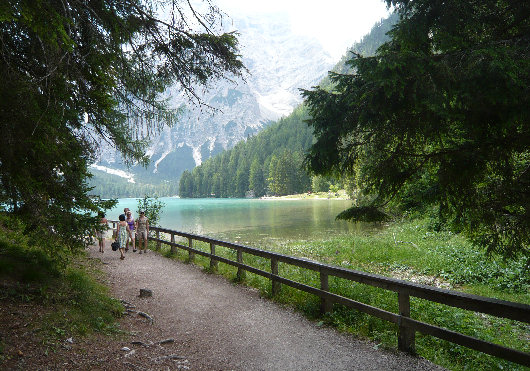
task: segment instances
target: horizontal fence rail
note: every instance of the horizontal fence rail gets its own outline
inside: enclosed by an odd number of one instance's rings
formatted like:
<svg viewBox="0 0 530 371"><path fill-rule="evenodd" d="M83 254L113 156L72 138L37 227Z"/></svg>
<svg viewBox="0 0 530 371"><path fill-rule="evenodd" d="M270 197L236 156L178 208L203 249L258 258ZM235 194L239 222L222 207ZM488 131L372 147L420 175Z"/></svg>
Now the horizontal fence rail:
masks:
<svg viewBox="0 0 530 371"><path fill-rule="evenodd" d="M193 234L157 227L150 227L151 231L155 232L156 237L149 237L149 241L155 241L158 250L164 244L170 247L174 253L178 249L187 250L191 261L195 254L210 258L210 267L215 268L221 262L238 268L238 279L245 271L265 277L271 280L273 296L278 293L282 284L310 293L321 298L321 307L323 312L331 311L333 303L341 304L398 325L398 349L415 354L415 335L416 331L526 366L530 366L530 354L479 339L410 318L410 296L416 297L450 306L523 322L530 323L530 305L512 302L459 292L405 281L374 274L329 265L307 259L290 256ZM399 313L394 313L329 292L328 280L330 276L348 280L398 293ZM278 266L280 262L320 273L320 289L282 277L278 274ZM265 271L243 263L243 253L269 259L271 263L271 272ZM216 255L215 246L221 246L235 250L238 256L236 261ZM210 253L193 248L193 240L210 244ZM175 235L188 239L188 246L175 242ZM170 234L170 241L160 238L160 233ZM116 221L112 221L114 229Z"/></svg>

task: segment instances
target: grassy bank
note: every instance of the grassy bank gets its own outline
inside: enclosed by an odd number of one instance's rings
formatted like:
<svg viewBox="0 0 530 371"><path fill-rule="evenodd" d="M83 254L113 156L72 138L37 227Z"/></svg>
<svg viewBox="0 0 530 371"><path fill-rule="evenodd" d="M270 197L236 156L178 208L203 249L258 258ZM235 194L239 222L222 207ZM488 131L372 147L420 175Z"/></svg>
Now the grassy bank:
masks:
<svg viewBox="0 0 530 371"><path fill-rule="evenodd" d="M373 235L345 235L319 241L305 241L291 242L276 246L275 250L284 254L302 257L335 265L465 292L529 304L530 273L525 270L524 260L505 263L500 259L489 259L460 236L447 232L430 232L427 220L393 224ZM411 297L411 316L416 319L485 340L528 352L530 351L530 327L522 323L479 314ZM317 297L283 285L280 295L273 298L278 302L295 307L317 321L319 325L330 325L344 331L370 338L383 347L397 347L397 329L395 325L338 305L334 305L333 312L322 317L319 313L320 302ZM417 334L416 345L418 354L452 370L498 369L523 370L524 367L428 336ZM398 309L397 294L344 280L330 277L330 291L395 313ZM316 287L320 285L318 273L286 265L280 264L280 275L284 277ZM263 296L271 296L270 280L247 272L243 282L259 289ZM268 260L244 254L244 263L270 272L270 264ZM236 268L220 263L218 272L231 279L236 278ZM235 260L236 252L218 246L215 253ZM209 270L209 260L196 255L195 262ZM194 247L209 252L209 244L195 243ZM177 258L185 260L188 254L180 252ZM162 252L169 257L173 256L168 249Z"/></svg>
<svg viewBox="0 0 530 371"><path fill-rule="evenodd" d="M123 311L122 305L116 300L109 297L107 288L98 283L98 278L102 273L97 269L97 265L82 253L74 255L58 246L48 246L40 239L22 233L23 226L13 219L0 215L0 305L2 309L4 320L18 311L33 312L32 321L26 325L25 332L32 332L32 339L46 348L46 352L56 350L68 337L78 337L97 332L109 334L117 332L116 319ZM18 340L9 336L0 340L0 365L14 355L12 350L25 344L18 344ZM10 318L17 319L16 315Z"/></svg>

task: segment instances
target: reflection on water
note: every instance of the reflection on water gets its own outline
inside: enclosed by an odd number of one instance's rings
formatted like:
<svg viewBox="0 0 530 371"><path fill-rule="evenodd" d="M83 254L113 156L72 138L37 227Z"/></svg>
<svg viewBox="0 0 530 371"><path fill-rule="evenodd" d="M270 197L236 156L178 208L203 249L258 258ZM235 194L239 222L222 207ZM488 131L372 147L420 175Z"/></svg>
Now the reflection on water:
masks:
<svg viewBox="0 0 530 371"><path fill-rule="evenodd" d="M351 201L339 200L289 200L225 199L194 199L160 198L166 204L161 215L160 225L169 229L208 236L220 239L263 248L274 241L301 240L330 237L336 234L353 233L358 233L373 229L372 225L334 220L338 213L351 206ZM128 207L137 215L137 199L120 199L118 205L108 214L108 218L115 219L121 213L124 207Z"/></svg>

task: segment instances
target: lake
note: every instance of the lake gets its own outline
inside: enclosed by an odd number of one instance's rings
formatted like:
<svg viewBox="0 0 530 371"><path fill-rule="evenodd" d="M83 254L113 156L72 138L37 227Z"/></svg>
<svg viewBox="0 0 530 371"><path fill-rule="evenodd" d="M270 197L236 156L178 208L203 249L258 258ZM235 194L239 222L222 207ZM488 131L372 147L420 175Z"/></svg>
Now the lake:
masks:
<svg viewBox="0 0 530 371"><path fill-rule="evenodd" d="M281 199L218 199L214 198L198 199L184 199L168 197L158 199L165 203L161 217L160 225L165 228L202 235L261 248L287 240L302 240L326 238L337 234L356 233L374 229L373 225L334 220L337 214L352 205L352 201L342 200L303 199L299 200ZM107 218L117 220L119 214L123 213L123 207L129 207L136 218L138 214L137 207L137 199L119 199L117 206L108 213Z"/></svg>

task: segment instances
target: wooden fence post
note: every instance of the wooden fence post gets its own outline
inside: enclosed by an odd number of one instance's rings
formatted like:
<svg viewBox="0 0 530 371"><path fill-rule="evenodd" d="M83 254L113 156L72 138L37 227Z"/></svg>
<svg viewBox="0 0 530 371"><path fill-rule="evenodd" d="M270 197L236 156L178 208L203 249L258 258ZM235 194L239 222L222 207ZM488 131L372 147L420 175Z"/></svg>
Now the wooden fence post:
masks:
<svg viewBox="0 0 530 371"><path fill-rule="evenodd" d="M401 318L399 318L398 323L399 326L398 331L398 346L399 350L405 351L410 353L415 354L415 330L411 328L403 326L401 322ZM407 294L398 291L399 312L400 316L406 317L410 317L410 296Z"/></svg>
<svg viewBox="0 0 530 371"><path fill-rule="evenodd" d="M161 246L161 245L160 241L157 241L156 246L157 251L160 250ZM160 233L157 229L156 231L156 239L159 240L160 238Z"/></svg>
<svg viewBox="0 0 530 371"><path fill-rule="evenodd" d="M218 269L218 261L214 259L215 251L215 245L214 243L210 243L210 251L212 256L210 258L210 269L212 272L216 272Z"/></svg>
<svg viewBox="0 0 530 371"><path fill-rule="evenodd" d="M177 253L177 249L172 244L171 246L171 253L176 255ZM175 237L174 233L171 233L171 243L174 243L175 241Z"/></svg>
<svg viewBox="0 0 530 371"><path fill-rule="evenodd" d="M328 292L329 292L329 275L321 270L320 272L320 276L321 290ZM321 301L321 313L324 314L332 311L332 302L328 299L322 296Z"/></svg>
<svg viewBox="0 0 530 371"><path fill-rule="evenodd" d="M189 262L193 262L195 257L195 254L191 251L189 251ZM190 237L188 237L188 246L191 248L193 248L193 239Z"/></svg>
<svg viewBox="0 0 530 371"><path fill-rule="evenodd" d="M236 277L237 281L242 281L245 277L245 272L243 268L239 267L238 268ZM237 262L242 264L243 262L243 254L241 249L237 249Z"/></svg>
<svg viewBox="0 0 530 371"><path fill-rule="evenodd" d="M276 281L273 277L271 282L272 286L272 295L274 296L278 294L280 292L281 286L280 282ZM274 275L278 275L279 272L278 267L278 260L274 258L271 258L271 273Z"/></svg>

